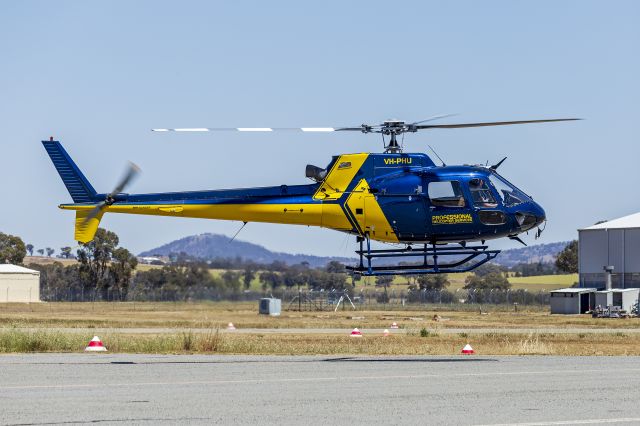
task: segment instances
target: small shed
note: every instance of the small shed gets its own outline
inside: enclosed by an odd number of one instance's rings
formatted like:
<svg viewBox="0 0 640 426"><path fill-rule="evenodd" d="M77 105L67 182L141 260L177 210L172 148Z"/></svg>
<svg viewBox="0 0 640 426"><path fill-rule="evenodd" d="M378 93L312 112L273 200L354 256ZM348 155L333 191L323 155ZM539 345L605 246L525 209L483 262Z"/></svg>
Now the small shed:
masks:
<svg viewBox="0 0 640 426"><path fill-rule="evenodd" d="M23 303L40 302L40 272L19 266L10 264L0 264L0 302L4 302L8 303L13 302Z"/></svg>
<svg viewBox="0 0 640 426"><path fill-rule="evenodd" d="M609 306L616 306L620 307L627 312L632 312L633 308L637 305L639 296L639 289L631 288L629 289L616 289L597 291L595 295L595 304L605 308Z"/></svg>
<svg viewBox="0 0 640 426"><path fill-rule="evenodd" d="M592 288L567 288L555 290L550 292L550 300L551 314L581 314L590 311L595 305L595 295L596 289Z"/></svg>
<svg viewBox="0 0 640 426"><path fill-rule="evenodd" d="M261 314L273 316L279 316L281 313L281 299L273 298L261 298L259 302L259 313Z"/></svg>

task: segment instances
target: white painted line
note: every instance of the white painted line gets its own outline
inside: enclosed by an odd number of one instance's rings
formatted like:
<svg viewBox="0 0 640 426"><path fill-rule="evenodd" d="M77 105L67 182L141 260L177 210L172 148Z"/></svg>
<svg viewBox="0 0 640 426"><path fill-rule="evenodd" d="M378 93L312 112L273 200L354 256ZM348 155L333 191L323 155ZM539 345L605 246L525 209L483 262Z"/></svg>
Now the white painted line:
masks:
<svg viewBox="0 0 640 426"><path fill-rule="evenodd" d="M171 130L169 129L163 128L159 128L157 129L150 129L154 132L167 132Z"/></svg>
<svg viewBox="0 0 640 426"><path fill-rule="evenodd" d="M622 423L636 423L640 422L640 418L610 418L608 419L590 419L574 420L552 421L538 422L516 423L495 424L485 425L477 425L480 426L549 426L562 425L599 424Z"/></svg>
<svg viewBox="0 0 640 426"><path fill-rule="evenodd" d="M257 128L237 128L238 131L245 132L269 132L273 131L272 128L259 128L255 127Z"/></svg>

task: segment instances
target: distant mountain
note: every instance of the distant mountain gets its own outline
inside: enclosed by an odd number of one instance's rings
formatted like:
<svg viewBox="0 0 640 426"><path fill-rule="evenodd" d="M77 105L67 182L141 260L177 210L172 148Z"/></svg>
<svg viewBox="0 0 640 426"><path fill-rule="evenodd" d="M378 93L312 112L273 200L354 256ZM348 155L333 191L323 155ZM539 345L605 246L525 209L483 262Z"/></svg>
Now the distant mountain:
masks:
<svg viewBox="0 0 640 426"><path fill-rule="evenodd" d="M276 261L281 261L291 265L307 262L313 267L322 267L334 260L347 264L356 264L356 258L338 257L325 257L308 255L273 252L260 245L238 240L229 243L230 238L223 235L206 233L199 235L189 236L138 254L143 257L152 256L167 256L173 253L177 254L183 252L190 256L208 260L218 258L226 259L239 257L259 263L267 264ZM558 242L505 250L501 252L493 262L500 265L510 267L520 263L553 262L558 254L569 242Z"/></svg>
<svg viewBox="0 0 640 426"><path fill-rule="evenodd" d="M173 253L177 254L183 252L188 255L206 260L218 258L234 258L239 257L259 263L267 264L276 261L281 261L289 265L298 264L302 262L308 262L311 267L323 267L331 261L337 261L348 264L354 263L356 258L334 257L324 257L308 255L273 252L259 245L239 240L230 241L230 237L223 235L206 233L198 235L190 236L168 243L157 248L145 251L138 255L142 257L153 256L167 256Z"/></svg>
<svg viewBox="0 0 640 426"><path fill-rule="evenodd" d="M536 263L540 262L547 263L554 262L556 257L560 251L562 251L569 242L559 242L535 245L519 248L505 250L500 253L492 262L502 266L511 267L519 263Z"/></svg>

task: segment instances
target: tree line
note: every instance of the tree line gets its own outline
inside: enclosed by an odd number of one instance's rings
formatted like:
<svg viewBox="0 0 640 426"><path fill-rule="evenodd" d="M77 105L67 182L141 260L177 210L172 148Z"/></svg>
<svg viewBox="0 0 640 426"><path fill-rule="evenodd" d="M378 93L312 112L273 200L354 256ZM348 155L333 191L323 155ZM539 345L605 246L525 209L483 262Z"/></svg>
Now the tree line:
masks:
<svg viewBox="0 0 640 426"><path fill-rule="evenodd" d="M269 264L260 264L240 258L204 261L181 253L172 255L173 263L140 271L136 257L125 248L119 246L119 238L114 232L99 228L93 241L80 245L75 254L65 247L66 257L75 257L79 262L66 266L59 262L48 264L31 264L27 266L41 272L41 296L43 300L68 300L72 301L103 300L238 300L243 299L256 288L252 285L256 280L263 294L280 290L345 291L353 296L355 285L361 277L348 275L345 266L338 262L331 262L324 268L312 268L306 263L291 265L276 261ZM513 270L491 264L484 264L466 278L464 289L468 301L484 303L485 292L493 301L498 293L507 293L512 289L506 275L513 274ZM449 303L460 300L456 294L448 290L450 283L447 274L426 274L405 277L407 302L424 302ZM0 263L22 263L29 247L18 237L0 233ZM571 242L557 258L555 268L569 272L577 270L577 242ZM394 276L377 276L374 281L375 286L383 290L376 295L378 303L389 303L388 288L396 281ZM530 264L530 271L547 271L538 264ZM211 274L212 268L224 270L219 274ZM530 273L523 269L518 269L521 274Z"/></svg>

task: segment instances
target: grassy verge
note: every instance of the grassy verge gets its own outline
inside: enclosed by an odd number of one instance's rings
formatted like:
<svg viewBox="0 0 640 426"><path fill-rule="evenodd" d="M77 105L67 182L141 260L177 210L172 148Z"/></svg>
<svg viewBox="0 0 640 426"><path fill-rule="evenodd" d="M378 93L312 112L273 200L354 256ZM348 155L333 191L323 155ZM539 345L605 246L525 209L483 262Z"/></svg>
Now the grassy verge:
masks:
<svg viewBox="0 0 640 426"><path fill-rule="evenodd" d="M516 313L513 307L505 305L500 306L482 305L482 313L478 305L417 305L405 308L389 305L385 311L381 307L363 308L357 311L347 310L315 312L283 312L280 317L270 317L257 314L257 302L239 303L223 302L174 303L168 302L158 303L146 302L100 303L58 302L26 305L22 304L0 304L0 328L26 328L30 327L53 328L181 328L224 328L229 321L242 328L388 328L393 320L403 327L480 328L640 328L640 320L605 320L592 318L588 315L550 315L547 307L519 307ZM443 321L435 323L432 319L437 313Z"/></svg>
<svg viewBox="0 0 640 426"><path fill-rule="evenodd" d="M203 334L186 331L172 334L146 335L109 334L100 336L110 352L160 354L186 354L193 353L212 354L321 355L457 355L466 343L471 343L478 355L640 355L640 336L617 333L591 335L541 334L536 333L517 335L494 333L468 336L463 333L456 335L441 335L437 333L421 333L417 329L407 335L394 335L387 337L369 335L360 338L346 336L308 335L241 335L223 334L215 330ZM82 352L92 336L44 330L32 332L13 330L0 331L0 353L59 352Z"/></svg>

